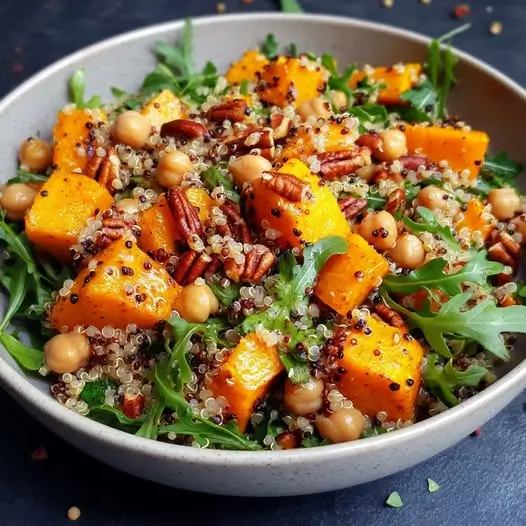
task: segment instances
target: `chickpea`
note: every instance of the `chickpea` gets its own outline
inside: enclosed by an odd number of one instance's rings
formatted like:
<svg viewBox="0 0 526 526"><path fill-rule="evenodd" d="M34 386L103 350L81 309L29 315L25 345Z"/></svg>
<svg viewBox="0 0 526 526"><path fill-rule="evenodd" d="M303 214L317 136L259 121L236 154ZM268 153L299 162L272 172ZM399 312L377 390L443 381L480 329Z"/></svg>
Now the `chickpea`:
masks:
<svg viewBox="0 0 526 526"><path fill-rule="evenodd" d="M297 108L297 112L301 119L305 121L311 116L317 119L328 119L332 114L331 105L327 100L320 97L315 98L311 99L304 102Z"/></svg>
<svg viewBox="0 0 526 526"><path fill-rule="evenodd" d="M52 338L45 344L44 349L45 361L48 368L52 371L59 374L68 373L72 373L88 364L90 355L90 350L88 338L84 335L76 332L71 332L57 335Z"/></svg>
<svg viewBox="0 0 526 526"><path fill-rule="evenodd" d="M8 218L13 221L22 221L26 212L27 212L34 202L37 192L35 189L21 183L13 183L15 184L6 185L3 189L0 198L0 205L5 212Z"/></svg>
<svg viewBox="0 0 526 526"><path fill-rule="evenodd" d="M430 184L418 192L417 199L417 204L431 210L447 210L450 206L450 196L445 191L438 187Z"/></svg>
<svg viewBox="0 0 526 526"><path fill-rule="evenodd" d="M135 214L139 213L139 204L137 200L132 198L126 198L121 200L116 203L117 208L122 212L128 214Z"/></svg>
<svg viewBox="0 0 526 526"><path fill-rule="evenodd" d="M250 184L261 177L263 173L272 169L272 165L270 161L263 157L258 155L251 155L250 154L241 156L230 162L228 168L232 175L237 186L241 188L246 184Z"/></svg>
<svg viewBox="0 0 526 526"><path fill-rule="evenodd" d="M366 215L357 228L357 233L365 239L378 250L383 251L393 248L396 242L398 233L396 220L388 211L381 211L379 212Z"/></svg>
<svg viewBox="0 0 526 526"><path fill-rule="evenodd" d="M339 90L336 90L332 92L332 101L334 106L340 111L347 108L348 104L347 96L344 92Z"/></svg>
<svg viewBox="0 0 526 526"><path fill-rule="evenodd" d="M193 283L184 287L177 299L174 306L179 313L180 317L189 322L198 323L202 323L206 321L211 314L215 314L219 309L219 303L213 292L207 284L197 284Z"/></svg>
<svg viewBox="0 0 526 526"><path fill-rule="evenodd" d="M398 237L395 245L388 253L389 256L399 267L411 269L416 269L423 264L425 255L423 244L420 239L416 236L409 234Z"/></svg>
<svg viewBox="0 0 526 526"><path fill-rule="evenodd" d="M113 130L113 134L116 141L124 144L134 149L140 149L145 145L149 137L151 130L151 125L149 119L136 111L128 111L121 113L117 118Z"/></svg>
<svg viewBox="0 0 526 526"><path fill-rule="evenodd" d="M166 153L160 157L158 163L156 171L156 178L158 183L165 188L170 188L176 186L180 186L187 172L191 172L194 168L189 156L182 152L175 150Z"/></svg>
<svg viewBox="0 0 526 526"><path fill-rule="evenodd" d="M44 141L37 137L30 137L21 144L19 151L18 156L22 169L32 172L41 172L48 168L53 163L53 151L52 147L48 142Z"/></svg>
<svg viewBox="0 0 526 526"><path fill-rule="evenodd" d="M382 139L383 145L380 149L374 151L374 156L380 160L380 161L391 162L407 154L408 153L405 134L401 131L397 129L389 129L379 134L381 139Z"/></svg>
<svg viewBox="0 0 526 526"><path fill-rule="evenodd" d="M514 225L516 233L519 233L522 237L521 244L526 245L526 214L521 214L513 219L511 222Z"/></svg>
<svg viewBox="0 0 526 526"><path fill-rule="evenodd" d="M491 190L488 195L488 200L492 208L492 214L500 221L508 220L513 217L520 206L520 198L514 189L507 187L503 188Z"/></svg>
<svg viewBox="0 0 526 526"><path fill-rule="evenodd" d="M288 378L285 384L285 397L284 399L286 407L296 415L302 416L319 411L321 409L323 402L322 396L324 388L324 384L322 380L317 378L311 377L305 384L293 384Z"/></svg>
<svg viewBox="0 0 526 526"><path fill-rule="evenodd" d="M318 431L322 438L329 440L334 443L340 443L359 439L364 430L365 422L363 414L355 408L351 408L347 409L343 408L338 410L330 415L326 416L322 414L316 415L316 423Z"/></svg>
<svg viewBox="0 0 526 526"><path fill-rule="evenodd" d="M377 167L378 166L374 164L371 164L364 166L356 170L356 175L362 179L366 182L371 182L373 179L376 173Z"/></svg>

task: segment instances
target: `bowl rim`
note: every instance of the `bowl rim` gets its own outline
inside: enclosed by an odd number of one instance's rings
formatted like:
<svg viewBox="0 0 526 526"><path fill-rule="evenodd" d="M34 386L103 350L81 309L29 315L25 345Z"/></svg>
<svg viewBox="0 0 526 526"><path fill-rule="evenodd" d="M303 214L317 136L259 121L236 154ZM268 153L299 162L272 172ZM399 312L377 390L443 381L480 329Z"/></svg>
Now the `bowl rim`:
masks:
<svg viewBox="0 0 526 526"><path fill-rule="evenodd" d="M482 410L490 399L497 398L508 389L522 384L526 387L526 359L485 390L466 401L442 413L403 429L362 440L318 447L281 451L250 451L203 449L171 444L140 438L82 416L60 404L48 394L41 391L11 367L4 359L0 358L0 379L11 394L18 397L28 406L37 406L39 412L48 415L56 422L74 432L96 437L100 442L118 447L133 453L138 449L149 455L160 456L179 462L219 466L229 464L238 467L250 465L264 465L269 468L283 464L301 464L308 459L322 460L345 455L373 454L378 451L420 438L430 433L439 433L446 426L462 420L467 413ZM428 44L432 39L419 33L385 24L351 17L302 13L294 14L275 12L258 12L247 14L242 13L194 17L191 22L197 27L245 21L269 22L283 20L299 23L318 23L351 27L360 27L376 32L391 34L419 44ZM74 52L42 69L6 95L0 102L0 114L27 91L62 69L89 56L95 55L117 45L159 33L178 29L184 24L184 18L131 30L105 39ZM526 90L513 80L491 66L467 53L454 49L455 54L463 61L495 79L526 101Z"/></svg>

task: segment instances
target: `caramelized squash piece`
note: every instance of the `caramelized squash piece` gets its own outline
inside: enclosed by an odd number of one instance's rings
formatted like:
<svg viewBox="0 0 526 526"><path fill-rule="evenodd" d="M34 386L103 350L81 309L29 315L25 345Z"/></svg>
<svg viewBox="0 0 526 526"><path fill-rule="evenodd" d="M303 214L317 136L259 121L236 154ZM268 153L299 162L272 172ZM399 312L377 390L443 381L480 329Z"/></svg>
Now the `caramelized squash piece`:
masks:
<svg viewBox="0 0 526 526"><path fill-rule="evenodd" d="M305 57L291 57L279 56L264 67L261 73L261 78L258 88L258 92L261 100L282 107L289 105L297 107L306 101L318 96L325 91L328 76L326 70L315 62L309 60Z"/></svg>
<svg viewBox="0 0 526 526"><path fill-rule="evenodd" d="M486 133L479 131L466 131L449 127L410 125L405 125L405 132L408 151L426 156L434 162L438 163L443 160L447 161L450 168L457 171L469 170L471 180L476 178L483 163L490 139Z"/></svg>
<svg viewBox="0 0 526 526"><path fill-rule="evenodd" d="M59 297L51 312L50 318L53 327L58 330L71 329L78 325L92 325L100 329L105 326L124 329L129 324L134 324L140 328L152 328L156 323L169 317L174 301L182 289L159 264L151 259L133 243L121 239L112 243L95 257L99 264L93 272L86 268L78 275L68 297Z"/></svg>
<svg viewBox="0 0 526 526"><path fill-rule="evenodd" d="M102 110L96 109L74 109L59 112L53 132L54 147L53 152L53 163L60 169L64 171L74 171L83 172L87 161L86 151L90 138L89 134L91 130L101 122L107 123L107 116ZM79 154L79 149L85 153Z"/></svg>
<svg viewBox="0 0 526 526"><path fill-rule="evenodd" d="M79 233L86 225L87 220L98 213L111 207L113 199L109 192L102 186L94 180L82 175L70 172L62 169L54 172L45 183L25 218L25 227L27 236L30 241L63 262L70 261L70 247L76 244Z"/></svg>
<svg viewBox="0 0 526 526"><path fill-rule="evenodd" d="M186 187L184 190L187 197L190 202L197 210L201 223L206 223L211 216L213 207L216 206L215 202L209 195L207 191L202 188L194 187Z"/></svg>
<svg viewBox="0 0 526 526"><path fill-rule="evenodd" d="M424 350L418 342L406 333L370 316L367 320L367 326L362 329L353 329L348 332L342 358L338 360L338 366L345 370L337 383L342 393L351 400L356 408L371 417L375 417L378 412L386 412L388 420L412 420L421 381L421 366Z"/></svg>
<svg viewBox="0 0 526 526"><path fill-rule="evenodd" d="M266 396L274 380L283 370L283 366L280 360L275 346L268 347L254 332L243 337L224 363L220 366L218 375L214 376L209 388L214 394L215 398L222 396L226 399L229 405L228 411L236 416L240 431L245 432L251 416L255 409L255 404Z"/></svg>
<svg viewBox="0 0 526 526"><path fill-rule="evenodd" d="M281 248L299 247L302 241L312 243L324 238L334 235L346 237L350 230L349 226L340 210L337 202L329 188L321 185L321 181L317 176L312 174L307 166L299 160L291 159L284 164L279 173L292 175L300 181L309 185L309 191L313 199L307 198L301 201L290 200L269 187L263 179L256 180L253 184L253 188L247 192L246 207L246 217L266 233L266 237L273 240Z"/></svg>
<svg viewBox="0 0 526 526"><path fill-rule="evenodd" d="M231 65L225 76L226 79L229 84L239 84L244 81L252 82L256 81L256 74L262 70L269 62L267 58L257 50L250 50L245 52L241 59Z"/></svg>
<svg viewBox="0 0 526 526"><path fill-rule="evenodd" d="M166 122L181 118L182 118L181 102L178 97L175 96L172 91L168 89L164 89L157 95L145 104L141 110L141 112L144 116L148 117L152 125L156 130L160 130L161 126Z"/></svg>
<svg viewBox="0 0 526 526"><path fill-rule="evenodd" d="M141 213L139 221L141 228L141 235L138 241L141 249L153 257L159 249L171 254L176 252L177 226L164 195L162 195L152 206Z"/></svg>
<svg viewBox="0 0 526 526"><path fill-rule="evenodd" d="M367 241L357 234L349 233L346 238L349 248L346 254L332 256L323 267L318 275L317 282L314 293L321 300L341 315L346 315L365 300L373 288L379 285L389 269L388 264L384 257L377 252Z"/></svg>
<svg viewBox="0 0 526 526"><path fill-rule="evenodd" d="M455 225L455 229L459 232L464 228L468 229L472 232L480 232L483 240L486 240L492 229L491 220L484 217L484 204L478 199L473 199L467 203L467 207L463 213L464 218Z"/></svg>
<svg viewBox="0 0 526 526"><path fill-rule="evenodd" d="M357 87L359 82L363 80L366 76L372 81L383 83L387 86L379 91L378 102L382 104L399 104L403 102L400 98L400 95L409 90L415 85L422 70L421 64L411 63L404 65L400 68L396 66L390 67L381 67L375 68L372 74L368 75L363 71L357 71L351 76L350 86L353 90Z"/></svg>

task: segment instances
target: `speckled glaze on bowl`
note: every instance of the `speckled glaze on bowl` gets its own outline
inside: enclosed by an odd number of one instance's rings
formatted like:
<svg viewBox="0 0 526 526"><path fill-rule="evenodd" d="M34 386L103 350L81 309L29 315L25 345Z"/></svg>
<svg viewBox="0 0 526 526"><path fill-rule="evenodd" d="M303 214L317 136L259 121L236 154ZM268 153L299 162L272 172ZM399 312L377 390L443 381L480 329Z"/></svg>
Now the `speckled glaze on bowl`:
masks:
<svg viewBox="0 0 526 526"><path fill-rule="evenodd" d="M49 395L47 383L41 379L26 376L4 350L0 348L0 382L36 419L74 445L107 464L141 477L176 487L212 493L245 496L285 496L329 491L378 479L418 463L453 445L494 416L526 387L525 341L520 339L514 360L496 383L470 400L438 416L397 432L351 443L299 450L271 452L247 452L202 450L141 439L96 423L61 406ZM200 65L210 58L222 70L245 49L258 45L271 30L282 43L296 42L299 49L333 53L340 64L355 62L379 65L425 60L428 39L417 34L374 23L324 16L265 14L199 18L194 21L195 54ZM99 93L109 101L111 85L134 91L155 63L151 51L155 40L176 40L183 22L173 22L131 32L90 47L68 57L49 67L23 84L0 103L0 172L4 180L14 173L17 147L24 138L36 132L49 137L56 112L67 100L66 82L71 72L80 66L87 67L88 94ZM458 85L454 91L451 108L472 124L489 132L494 149L504 148L515 158L525 161L523 118L526 113L526 92L507 77L470 56L458 52L460 60L457 71Z"/></svg>

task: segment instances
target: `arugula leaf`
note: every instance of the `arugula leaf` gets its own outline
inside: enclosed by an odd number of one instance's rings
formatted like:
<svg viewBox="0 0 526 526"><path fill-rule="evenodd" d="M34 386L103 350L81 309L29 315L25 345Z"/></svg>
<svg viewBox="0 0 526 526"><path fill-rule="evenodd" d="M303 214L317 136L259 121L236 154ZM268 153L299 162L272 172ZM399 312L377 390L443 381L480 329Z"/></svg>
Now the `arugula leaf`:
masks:
<svg viewBox="0 0 526 526"><path fill-rule="evenodd" d="M326 53L321 56L321 65L328 70L330 74L328 86L331 90L339 90L346 94L349 102L353 97L353 91L349 85L352 76L356 69L356 65L349 65L344 71L342 75L338 74L334 57L330 54Z"/></svg>
<svg viewBox="0 0 526 526"><path fill-rule="evenodd" d="M400 99L409 103L412 107L418 111L428 111L428 107L433 107L437 102L438 96L434 86L430 79L426 79L423 83L412 89L405 92L400 95Z"/></svg>
<svg viewBox="0 0 526 526"><path fill-rule="evenodd" d="M443 61L443 82L440 88L439 93L437 111L438 116L443 119L447 117L446 105L448 97L452 87L456 83L456 79L454 75L454 69L458 61L458 60L453 53L451 47L451 41L449 41L449 45L444 52Z"/></svg>
<svg viewBox="0 0 526 526"><path fill-rule="evenodd" d="M484 367L474 365L470 365L468 369L464 371L460 371L454 368L451 360L447 361L445 365L440 365L444 361L436 354L430 354L427 358L426 365L424 371L424 382L429 391L436 396L449 407L457 405L459 401L453 392L453 388L462 386L477 387L489 371Z"/></svg>
<svg viewBox="0 0 526 526"><path fill-rule="evenodd" d="M12 335L4 332L0 332L0 342L16 361L25 369L29 371L38 371L43 364L44 352L31 348L19 341Z"/></svg>
<svg viewBox="0 0 526 526"><path fill-rule="evenodd" d="M361 438L367 438L381 435L387 433L387 431L384 427L380 426L372 426L372 427L365 430L364 431L360 437Z"/></svg>
<svg viewBox="0 0 526 526"><path fill-rule="evenodd" d="M295 353L286 353L282 351L279 351L279 357L286 370L288 377L293 384L302 384L307 382L310 378L310 368L308 362L299 358Z"/></svg>
<svg viewBox="0 0 526 526"><path fill-rule="evenodd" d="M17 176L14 177L8 180L7 184L19 183L45 182L49 179L47 176L40 174L36 174L29 172L24 171L20 169L17 169Z"/></svg>
<svg viewBox="0 0 526 526"><path fill-rule="evenodd" d="M297 0L280 0L280 3L281 11L293 13L294 12L298 13L300 12L304 12L303 8L301 6Z"/></svg>
<svg viewBox="0 0 526 526"><path fill-rule="evenodd" d="M215 276L207 283L212 290L222 306L227 308L231 306L234 301L238 298L241 286L240 284L231 282L229 286L225 288L219 282L219 276Z"/></svg>
<svg viewBox="0 0 526 526"><path fill-rule="evenodd" d="M158 399L153 404L149 409L146 415L143 423L140 427L135 434L140 437L145 438L152 439L156 439L158 435L159 431L159 421L162 415L165 408L165 405L162 400Z"/></svg>
<svg viewBox="0 0 526 526"><path fill-rule="evenodd" d="M144 103L135 96L129 94L123 90L116 87L111 87L111 92L114 97L121 102L123 108L130 110L136 110L140 109L143 104Z"/></svg>
<svg viewBox="0 0 526 526"><path fill-rule="evenodd" d="M387 199L376 194L370 194L367 196L368 208L371 208L375 210L384 210L386 205Z"/></svg>
<svg viewBox="0 0 526 526"><path fill-rule="evenodd" d="M443 272L449 262L442 258L434 258L418 269L411 271L408 275L386 275L382 284L388 292L407 294L418 291L425 287L431 289L438 289L451 296L462 293L462 284L471 283L487 287L487 277L503 272L504 266L500 263L486 259L487 251L482 250L459 270L453 273Z"/></svg>
<svg viewBox="0 0 526 526"><path fill-rule="evenodd" d="M128 418L123 412L116 408L107 404L103 404L90 410L88 416L92 419L110 426L115 427L113 424L115 420L120 424L120 428L129 432L134 428L140 427L144 422L147 416L143 415L137 418Z"/></svg>
<svg viewBox="0 0 526 526"><path fill-rule="evenodd" d="M388 113L386 107L382 105L370 104L365 104L363 105L355 106L348 109L347 113L356 117L361 123L382 124L387 123L388 119Z"/></svg>
<svg viewBox="0 0 526 526"><path fill-rule="evenodd" d="M99 108L102 104L100 97L97 95L92 96L88 101L84 100L85 89L86 85L86 77L84 68L79 68L73 73L69 79L69 84L70 100L79 108Z"/></svg>
<svg viewBox="0 0 526 526"><path fill-rule="evenodd" d="M297 46L295 43L291 43L289 47L289 56L292 57L297 57L298 55L298 51Z"/></svg>
<svg viewBox="0 0 526 526"><path fill-rule="evenodd" d="M278 51L279 45L273 33L268 33L263 44L261 45L260 50L266 58L270 60L274 59L278 55Z"/></svg>
<svg viewBox="0 0 526 526"><path fill-rule="evenodd" d="M14 268L14 271L10 277L11 281L9 291L9 305L0 324L0 331L3 331L8 325L13 317L18 311L26 296L28 288L28 273L26 267L18 265Z"/></svg>
<svg viewBox="0 0 526 526"><path fill-rule="evenodd" d="M492 156L486 156L477 181L476 191L483 195L487 195L492 189L499 188L506 186L510 186L517 189L517 178L526 168L524 164L511 160L506 152L501 151Z"/></svg>
<svg viewBox="0 0 526 526"><path fill-rule="evenodd" d="M224 174L215 166L211 166L200 174L203 181L207 188L211 191L220 186L224 187L224 192L228 198L236 203L240 203L240 195L235 188L233 181L225 174Z"/></svg>
<svg viewBox="0 0 526 526"><path fill-rule="evenodd" d="M106 391L110 388L116 388L117 384L113 380L105 379L100 379L91 382L87 382L81 392L79 398L87 403L91 410L92 409L105 405L105 401Z"/></svg>
<svg viewBox="0 0 526 526"><path fill-rule="evenodd" d="M438 221L435 215L428 209L424 207L417 207L416 211L417 211L422 221L420 224L406 217L403 218L404 224L414 233L428 232L439 235L446 246L451 250L456 252L461 250L461 247L454 237L450 228L446 226L442 226Z"/></svg>
<svg viewBox="0 0 526 526"><path fill-rule="evenodd" d="M381 289L381 295L387 305L408 318L414 326L420 328L431 347L439 354L447 358L451 358L451 352L446 341L446 337L461 338L477 342L490 353L504 361L509 360L509 353L504 343L501 333L513 332L526 333L526 306L518 305L502 308L497 307L494 300L488 297L473 307L468 309L466 304L471 297L469 292L458 294L442 305L438 313L431 313L428 308L421 314L408 310L391 299L385 289Z"/></svg>

